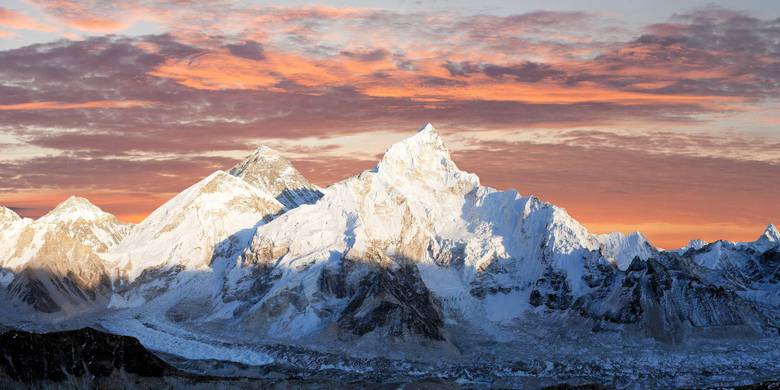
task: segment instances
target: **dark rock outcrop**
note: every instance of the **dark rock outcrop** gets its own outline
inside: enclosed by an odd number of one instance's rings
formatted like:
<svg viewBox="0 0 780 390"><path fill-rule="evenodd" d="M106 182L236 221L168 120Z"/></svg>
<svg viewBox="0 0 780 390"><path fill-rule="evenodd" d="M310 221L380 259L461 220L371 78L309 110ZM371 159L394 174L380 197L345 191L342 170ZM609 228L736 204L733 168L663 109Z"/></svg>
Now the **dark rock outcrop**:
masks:
<svg viewBox="0 0 780 390"><path fill-rule="evenodd" d="M13 330L0 334L0 375L22 383L31 383L39 381L61 382L71 378L89 377L94 378L107 377L119 371L143 377L157 377L176 374L177 370L144 348L136 338L105 333L91 328L40 334Z"/></svg>
<svg viewBox="0 0 780 390"><path fill-rule="evenodd" d="M566 274L552 268L547 268L541 278L537 279L530 295L529 301L532 306L537 307L544 304L548 309L558 310L566 310L571 306L573 299L572 292Z"/></svg>
<svg viewBox="0 0 780 390"><path fill-rule="evenodd" d="M341 329L357 336L362 336L370 332L382 329L391 337L404 338L411 335L422 336L428 339L439 341L445 340L442 329L444 324L442 315L434 298L420 277L417 267L413 264L403 264L396 267L376 267L363 277L359 283L350 290L354 291L346 308L342 311L337 323Z"/></svg>

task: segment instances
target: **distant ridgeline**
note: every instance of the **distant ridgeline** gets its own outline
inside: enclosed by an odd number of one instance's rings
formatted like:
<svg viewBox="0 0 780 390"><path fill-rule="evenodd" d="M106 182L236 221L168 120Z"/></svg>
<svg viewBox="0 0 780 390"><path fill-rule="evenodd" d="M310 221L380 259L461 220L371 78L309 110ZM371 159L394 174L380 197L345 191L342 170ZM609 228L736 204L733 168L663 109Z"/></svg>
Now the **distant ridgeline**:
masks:
<svg viewBox="0 0 780 390"><path fill-rule="evenodd" d="M32 322L41 328L77 318L119 333L134 335L151 348L173 354L220 359L223 349L186 349L187 344L160 340L197 340L199 346L243 336L250 343L299 343L391 355L400 351L437 350L456 355L470 353L464 339L479 336L499 344L517 339L529 323L544 323L546 328L583 329L588 338L607 333L678 343L693 337L776 339L780 312L780 234L772 224L755 242L696 242L677 251L658 250L639 233L593 235L561 208L512 190L500 191L480 185L478 176L459 170L436 130L429 124L410 137L390 147L376 167L325 188L312 185L280 154L264 146L227 172L217 171L181 192L136 225L124 224L82 198L70 198L39 220L23 219L8 209L0 209L0 281L7 298L2 307L3 323ZM143 356L140 346L128 342L134 353ZM170 370L160 362L158 370Z"/></svg>

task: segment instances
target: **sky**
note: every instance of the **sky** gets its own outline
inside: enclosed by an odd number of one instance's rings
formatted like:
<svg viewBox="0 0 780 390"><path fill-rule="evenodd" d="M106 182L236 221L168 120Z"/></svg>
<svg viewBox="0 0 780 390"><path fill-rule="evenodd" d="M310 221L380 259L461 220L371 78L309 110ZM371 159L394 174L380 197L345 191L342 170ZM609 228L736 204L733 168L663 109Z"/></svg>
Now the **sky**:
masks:
<svg viewBox="0 0 780 390"><path fill-rule="evenodd" d="M27 217L39 217L70 195L81 195L124 220L137 222L172 196L217 169L228 169L261 144L280 150L312 181L324 187L375 165L385 149L429 121L438 128L460 168L478 174L485 185L537 196L564 208L593 232L641 231L657 246L676 249L691 239L754 240L768 223L780 224L780 4L776 0L706 1L415 1L266 2L178 0L174 1L0 0L0 203Z"/></svg>

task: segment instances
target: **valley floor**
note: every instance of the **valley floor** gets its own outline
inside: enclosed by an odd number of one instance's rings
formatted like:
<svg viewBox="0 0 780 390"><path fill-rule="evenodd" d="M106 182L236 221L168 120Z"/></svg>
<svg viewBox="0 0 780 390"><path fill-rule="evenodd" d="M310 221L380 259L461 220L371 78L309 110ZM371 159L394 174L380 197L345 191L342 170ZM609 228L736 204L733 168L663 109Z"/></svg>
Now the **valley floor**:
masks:
<svg viewBox="0 0 780 390"><path fill-rule="evenodd" d="M369 338L358 343L345 343L321 338L269 343L255 334L233 330L229 333L192 328L128 309L101 316L74 317L68 321L47 325L38 318L9 322L10 316L0 312L0 326L38 332L91 326L114 334L131 336L178 368L194 374L222 377L241 377L273 382L294 378L314 385L335 378L345 383L393 384L426 381L470 387L539 388L560 384L598 384L616 388L627 388L640 384L648 387L693 388L748 385L754 383L780 380L780 342L777 338L738 334L732 329L707 337L690 337L681 343L663 343L622 329L593 331L591 327L568 320L534 317L507 327L477 330L455 324L447 325L447 334L459 336L449 345L388 344L383 337L373 341ZM5 307L0 311L21 309Z"/></svg>
<svg viewBox="0 0 780 390"><path fill-rule="evenodd" d="M537 388L564 383L577 385L596 383L609 387L624 388L639 384L650 387L691 388L744 385L780 379L780 341L768 338L740 337L733 335L726 341L710 338L689 339L682 344L667 344L623 332L593 332L573 326L566 328L534 320L523 325L501 330L501 341L461 329L451 328L451 333L460 335L454 351L431 347L405 348L403 356L382 353L388 345L365 343L359 346L301 339L296 345L238 342L252 338L247 334L215 335L189 329L167 322L112 315L112 319L100 322L99 326L112 333L136 337L146 347L158 353L175 366L188 372L218 376L263 379L297 378L314 381L336 378L343 382L402 383L434 380L468 387Z"/></svg>

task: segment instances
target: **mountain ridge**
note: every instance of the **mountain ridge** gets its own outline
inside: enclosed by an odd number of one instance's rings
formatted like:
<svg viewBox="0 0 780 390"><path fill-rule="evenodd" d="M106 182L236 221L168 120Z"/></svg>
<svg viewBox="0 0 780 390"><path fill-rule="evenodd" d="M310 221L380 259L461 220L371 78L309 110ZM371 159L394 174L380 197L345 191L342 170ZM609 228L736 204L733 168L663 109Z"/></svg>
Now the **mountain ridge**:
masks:
<svg viewBox="0 0 780 390"><path fill-rule="evenodd" d="M415 134L389 147L376 166L321 190L287 169L293 166L269 148L260 148L230 172L216 171L179 193L106 248L83 244L91 242L73 234L92 229L69 230L74 215L94 209L79 199L68 200L40 226L59 226L73 245L60 247L73 255L57 266L9 270L13 276L8 292L37 311L67 318L88 318L112 331L135 336L164 352L185 356L265 361L263 356L242 349L238 359L222 347L226 340L350 349L354 353L436 350L449 357L463 354L463 342L473 334L496 343L511 340L533 323L596 334L618 334L675 343L727 329L756 338L777 333L780 314L780 253L771 224L756 241L744 243L694 243L684 250L666 251L655 248L641 233L592 234L562 208L513 190L500 191L480 184L478 176L458 169L437 129L427 123ZM287 189L317 189L317 199L279 198ZM8 216L20 232L37 223ZM41 238L50 252L59 247ZM61 283L45 282L50 274Z"/></svg>

